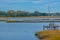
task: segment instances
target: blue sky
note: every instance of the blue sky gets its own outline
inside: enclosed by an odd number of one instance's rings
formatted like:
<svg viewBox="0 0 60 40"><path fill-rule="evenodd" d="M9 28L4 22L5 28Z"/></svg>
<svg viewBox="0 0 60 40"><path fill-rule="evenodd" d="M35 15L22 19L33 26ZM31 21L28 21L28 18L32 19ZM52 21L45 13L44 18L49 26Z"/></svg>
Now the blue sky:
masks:
<svg viewBox="0 0 60 40"><path fill-rule="evenodd" d="M0 10L4 11L11 10L20 10L32 12L34 11L47 12L48 12L48 5L50 5L50 12L60 12L60 0L0 0Z"/></svg>

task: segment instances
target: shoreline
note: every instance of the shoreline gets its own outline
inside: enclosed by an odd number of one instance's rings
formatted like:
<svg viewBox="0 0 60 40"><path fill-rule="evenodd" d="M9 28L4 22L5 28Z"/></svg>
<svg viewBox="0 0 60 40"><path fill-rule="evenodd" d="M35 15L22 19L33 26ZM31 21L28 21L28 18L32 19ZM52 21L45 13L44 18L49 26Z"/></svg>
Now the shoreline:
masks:
<svg viewBox="0 0 60 40"><path fill-rule="evenodd" d="M40 31L35 33L35 36L40 40L59 40L60 38L60 30L43 30L45 31Z"/></svg>
<svg viewBox="0 0 60 40"><path fill-rule="evenodd" d="M60 16L28 16L26 17L0 17L1 18L60 18Z"/></svg>

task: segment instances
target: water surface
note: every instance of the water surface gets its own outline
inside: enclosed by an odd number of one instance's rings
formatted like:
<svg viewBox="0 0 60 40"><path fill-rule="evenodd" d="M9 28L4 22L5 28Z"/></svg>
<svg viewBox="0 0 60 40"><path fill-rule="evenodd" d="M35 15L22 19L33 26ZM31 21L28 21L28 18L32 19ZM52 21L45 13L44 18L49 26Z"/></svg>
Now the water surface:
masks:
<svg viewBox="0 0 60 40"><path fill-rule="evenodd" d="M38 40L35 36L35 32L37 32L43 30L43 26L46 25L50 24L48 23L11 23L1 22L0 20L0 40ZM56 23L56 25L60 25L60 23ZM17 20L22 20L23 18L19 19ZM16 19L15 17L14 20ZM34 20L36 19L31 19ZM24 19L25 19L25 18L24 17ZM28 20L29 20L29 19L28 18Z"/></svg>

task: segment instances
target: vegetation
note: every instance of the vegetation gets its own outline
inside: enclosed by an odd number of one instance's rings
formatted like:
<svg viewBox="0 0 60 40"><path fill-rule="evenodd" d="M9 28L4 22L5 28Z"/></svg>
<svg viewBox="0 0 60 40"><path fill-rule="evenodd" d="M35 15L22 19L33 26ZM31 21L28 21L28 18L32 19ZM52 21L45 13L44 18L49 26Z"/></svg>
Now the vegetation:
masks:
<svg viewBox="0 0 60 40"><path fill-rule="evenodd" d="M37 32L35 35L41 40L60 40L60 30L43 30L45 31Z"/></svg>
<svg viewBox="0 0 60 40"><path fill-rule="evenodd" d="M30 16L60 16L60 13L59 12L55 13L43 13L36 11L32 13L30 12L23 11L17 10L18 11L11 10L6 11L8 12L2 11L0 11L0 17L23 17L27 16L25 17Z"/></svg>

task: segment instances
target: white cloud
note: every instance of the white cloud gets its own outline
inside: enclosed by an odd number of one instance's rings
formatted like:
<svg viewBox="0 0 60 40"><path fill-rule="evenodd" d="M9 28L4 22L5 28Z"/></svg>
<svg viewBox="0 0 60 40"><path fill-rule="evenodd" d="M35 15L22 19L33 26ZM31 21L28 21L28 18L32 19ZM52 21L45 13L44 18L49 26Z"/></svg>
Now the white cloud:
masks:
<svg viewBox="0 0 60 40"><path fill-rule="evenodd" d="M58 4L56 3L52 3L50 2L55 0L3 0L4 2L13 3L19 3L30 2L36 4L40 3L41 4L49 4L49 2L52 4Z"/></svg>
<svg viewBox="0 0 60 40"><path fill-rule="evenodd" d="M32 1L32 3L41 3L41 1Z"/></svg>
<svg viewBox="0 0 60 40"><path fill-rule="evenodd" d="M26 2L28 0L4 0L2 1L9 2L24 2L25 1Z"/></svg>
<svg viewBox="0 0 60 40"><path fill-rule="evenodd" d="M32 1L32 3L43 3L45 1L43 0L34 0L36 1Z"/></svg>
<svg viewBox="0 0 60 40"><path fill-rule="evenodd" d="M60 3L60 2L54 2L49 4L51 6L59 5ZM46 5L48 5L47 3Z"/></svg>
<svg viewBox="0 0 60 40"><path fill-rule="evenodd" d="M55 5L60 4L60 2L56 2L52 3L52 5Z"/></svg>
<svg viewBox="0 0 60 40"><path fill-rule="evenodd" d="M13 2L11 3L20 2L27 2L38 3L42 3L44 1L42 0L4 0L2 1L9 2Z"/></svg>

